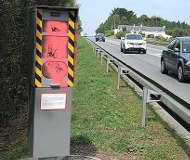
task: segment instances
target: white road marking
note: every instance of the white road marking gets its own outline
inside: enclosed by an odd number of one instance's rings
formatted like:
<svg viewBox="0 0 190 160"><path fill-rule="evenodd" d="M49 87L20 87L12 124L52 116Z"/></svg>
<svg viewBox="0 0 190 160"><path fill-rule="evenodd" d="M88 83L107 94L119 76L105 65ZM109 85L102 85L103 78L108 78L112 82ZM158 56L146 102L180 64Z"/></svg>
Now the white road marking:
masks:
<svg viewBox="0 0 190 160"><path fill-rule="evenodd" d="M150 48L157 50L162 51L162 49L160 49L148 46Z"/></svg>
<svg viewBox="0 0 190 160"><path fill-rule="evenodd" d="M159 57L161 57L162 54L156 54L146 53L152 56Z"/></svg>

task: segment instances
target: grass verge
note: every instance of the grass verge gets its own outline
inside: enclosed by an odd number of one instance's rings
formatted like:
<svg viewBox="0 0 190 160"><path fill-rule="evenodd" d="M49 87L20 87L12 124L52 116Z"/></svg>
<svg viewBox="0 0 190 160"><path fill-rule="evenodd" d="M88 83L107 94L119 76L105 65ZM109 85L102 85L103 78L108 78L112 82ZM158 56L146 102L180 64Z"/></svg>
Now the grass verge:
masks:
<svg viewBox="0 0 190 160"><path fill-rule="evenodd" d="M92 152L95 156L99 152L110 152L113 156L119 155L121 159L125 159L129 158L150 160L153 159L188 159L188 151L185 144L167 124L163 122L159 116L152 109L148 109L146 121L147 119L146 127L142 128L140 125L141 116L140 118L141 110L142 100L126 83L122 82L122 88L118 91L116 90L117 82L117 74L112 69L108 75L105 71L105 64L100 67L100 62L92 52L85 39L80 39L78 52L76 84L74 91L73 107L72 114L72 138L74 139L77 137L78 144L85 144L86 140L92 147Z"/></svg>

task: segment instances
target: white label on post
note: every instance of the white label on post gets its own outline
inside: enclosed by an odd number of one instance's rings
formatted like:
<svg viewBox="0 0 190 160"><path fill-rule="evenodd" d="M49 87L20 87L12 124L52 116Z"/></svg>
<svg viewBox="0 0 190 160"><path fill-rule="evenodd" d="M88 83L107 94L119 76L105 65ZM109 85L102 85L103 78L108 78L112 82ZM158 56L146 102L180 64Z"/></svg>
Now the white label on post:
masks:
<svg viewBox="0 0 190 160"><path fill-rule="evenodd" d="M41 94L41 110L62 110L66 109L66 94L58 94L54 93L56 94Z"/></svg>

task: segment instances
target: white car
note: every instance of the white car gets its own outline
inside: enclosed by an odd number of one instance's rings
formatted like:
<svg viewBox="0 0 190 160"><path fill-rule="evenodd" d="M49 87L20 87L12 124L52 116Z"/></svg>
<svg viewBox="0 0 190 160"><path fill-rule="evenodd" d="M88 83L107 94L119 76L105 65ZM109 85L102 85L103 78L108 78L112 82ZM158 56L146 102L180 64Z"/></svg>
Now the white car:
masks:
<svg viewBox="0 0 190 160"><path fill-rule="evenodd" d="M123 36L121 39L122 40L121 45L121 52L127 53L130 52L136 52L146 54L147 49L147 45L145 40L144 40L140 34L126 34L124 38Z"/></svg>

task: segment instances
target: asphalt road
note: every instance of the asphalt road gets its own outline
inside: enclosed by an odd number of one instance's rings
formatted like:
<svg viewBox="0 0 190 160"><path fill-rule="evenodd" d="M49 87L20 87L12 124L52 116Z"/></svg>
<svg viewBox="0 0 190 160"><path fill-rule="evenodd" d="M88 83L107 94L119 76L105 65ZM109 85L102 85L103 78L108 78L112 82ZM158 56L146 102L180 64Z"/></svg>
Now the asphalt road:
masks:
<svg viewBox="0 0 190 160"><path fill-rule="evenodd" d="M185 101L190 104L190 82L182 83L178 82L177 77L178 76L174 74L169 72L169 74L167 75L161 74L160 69L160 59L163 47L160 46L148 45L147 50L147 54L125 54L120 51L120 40L116 40L106 39L106 42L97 42L97 44L119 59L121 60L133 68L137 70L145 75L163 86L163 87L168 89L168 90L176 95Z"/></svg>

